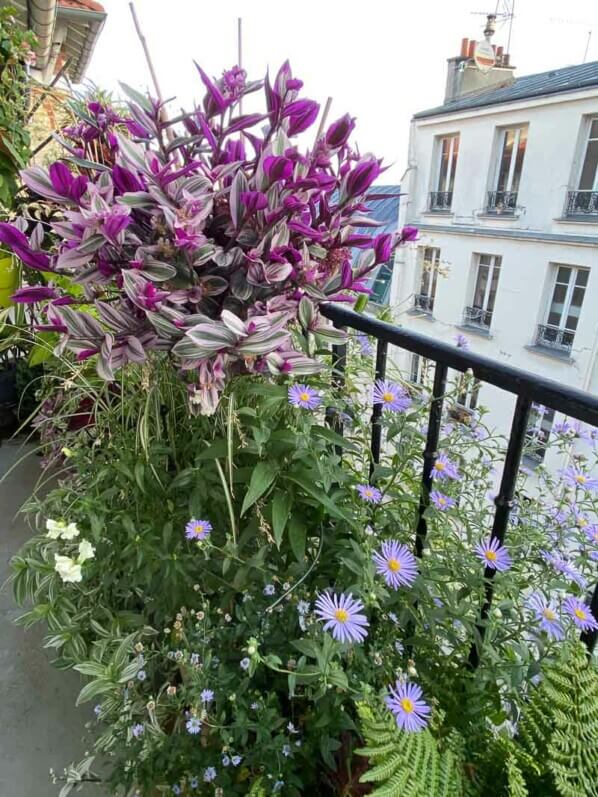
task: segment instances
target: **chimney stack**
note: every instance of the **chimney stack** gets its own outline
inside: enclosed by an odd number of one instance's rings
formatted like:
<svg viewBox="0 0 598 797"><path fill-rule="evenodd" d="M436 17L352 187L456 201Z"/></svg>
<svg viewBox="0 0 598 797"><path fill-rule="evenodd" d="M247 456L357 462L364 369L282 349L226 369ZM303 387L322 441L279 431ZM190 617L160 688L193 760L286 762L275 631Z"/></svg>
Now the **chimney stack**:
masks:
<svg viewBox="0 0 598 797"><path fill-rule="evenodd" d="M483 72L484 65L482 60L480 68L476 62L475 57L477 42L464 37L461 41L460 55L447 59L448 67L444 101L448 102L470 92L477 91L511 83L514 79L514 67L510 65L510 55L504 52L503 46L491 45L495 55L495 65ZM486 41L490 44L490 37L494 34L496 17L491 14L488 15L484 33Z"/></svg>

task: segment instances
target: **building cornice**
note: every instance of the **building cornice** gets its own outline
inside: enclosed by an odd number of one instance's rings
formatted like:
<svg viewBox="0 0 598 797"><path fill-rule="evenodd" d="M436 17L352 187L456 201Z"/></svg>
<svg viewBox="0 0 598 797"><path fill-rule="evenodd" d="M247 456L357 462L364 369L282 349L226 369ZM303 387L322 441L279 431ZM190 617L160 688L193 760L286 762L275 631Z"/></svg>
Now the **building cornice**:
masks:
<svg viewBox="0 0 598 797"><path fill-rule="evenodd" d="M420 231L428 233L444 233L454 235L463 235L477 237L496 238L552 244L558 243L592 247L598 247L598 235L581 235L570 233L551 233L539 231L493 228L464 225L446 225L419 223L415 220L410 223L417 227Z"/></svg>

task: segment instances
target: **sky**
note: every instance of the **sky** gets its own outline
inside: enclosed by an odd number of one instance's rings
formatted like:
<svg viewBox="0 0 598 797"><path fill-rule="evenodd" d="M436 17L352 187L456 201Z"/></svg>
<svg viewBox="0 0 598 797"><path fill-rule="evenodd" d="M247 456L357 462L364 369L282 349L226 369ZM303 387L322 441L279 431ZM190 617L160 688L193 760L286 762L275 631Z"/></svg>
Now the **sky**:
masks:
<svg viewBox="0 0 598 797"><path fill-rule="evenodd" d="M202 86L193 63L195 59L209 74L218 76L237 61L237 18L242 17L243 65L251 79L262 78L269 66L271 73L288 57L295 75L304 81L303 95L322 102L332 98L328 122L348 112L357 117L355 140L362 153L372 152L390 165L384 182L399 182L406 165L410 117L419 110L442 103L448 57L459 55L461 38L482 39L486 12L504 9L514 0L359 0L301 0L292 4L283 0L219 0L210 4L200 0L135 0L136 11L149 46L164 97L177 97L170 105L173 115L203 97ZM598 5L590 0L515 0L510 52L518 76L583 62L587 46L586 61L598 60ZM109 14L86 76L99 86L117 93L119 79L142 91L152 85L149 72L133 23L127 0L100 0ZM499 20L493 43L507 45L507 24Z"/></svg>

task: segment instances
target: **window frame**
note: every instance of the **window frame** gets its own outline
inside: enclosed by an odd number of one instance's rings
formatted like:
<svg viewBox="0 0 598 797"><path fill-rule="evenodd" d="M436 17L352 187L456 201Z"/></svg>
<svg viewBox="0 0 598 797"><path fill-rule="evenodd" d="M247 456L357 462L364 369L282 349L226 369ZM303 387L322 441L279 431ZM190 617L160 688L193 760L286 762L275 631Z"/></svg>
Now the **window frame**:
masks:
<svg viewBox="0 0 598 797"><path fill-rule="evenodd" d="M494 161L494 172L490 191L498 193L518 193L520 188L529 136L529 124L526 122L521 122L508 125L497 128L498 136L498 142L496 154ZM516 132L515 138L512 149L510 163L505 187L499 189L499 183L501 172L501 168L506 139L508 132ZM520 140L523 131L525 131L525 146L521 163L521 167L516 190L513 190L513 179L516 167Z"/></svg>
<svg viewBox="0 0 598 797"><path fill-rule="evenodd" d="M436 155L434 161L434 171L431 191L435 193L453 193L460 150L460 131L442 134L436 137ZM442 170L443 154L443 142L450 139L449 152L447 172L445 176L444 186L441 187L440 182ZM455 140L457 144L457 149L455 154Z"/></svg>
<svg viewBox="0 0 598 797"><path fill-rule="evenodd" d="M576 180L575 181L575 191L579 191L598 192L598 164L595 171L592 189L581 189L581 182L591 140L592 141L598 141L598 114L596 115L588 115L584 120L584 129L582 137L582 142ZM592 128L595 123L597 127L596 136L592 138Z"/></svg>

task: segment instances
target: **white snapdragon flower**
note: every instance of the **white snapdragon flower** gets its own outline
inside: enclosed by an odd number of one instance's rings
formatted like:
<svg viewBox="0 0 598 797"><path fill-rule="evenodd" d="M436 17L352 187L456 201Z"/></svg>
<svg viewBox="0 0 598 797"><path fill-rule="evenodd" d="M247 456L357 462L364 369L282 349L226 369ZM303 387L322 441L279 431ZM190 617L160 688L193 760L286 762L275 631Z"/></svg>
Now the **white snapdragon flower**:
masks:
<svg viewBox="0 0 598 797"><path fill-rule="evenodd" d="M49 518L46 523L47 536L51 539L58 539L71 540L77 537L80 533L76 524L77 523L67 523L64 521L56 521Z"/></svg>
<svg viewBox="0 0 598 797"><path fill-rule="evenodd" d="M94 558L95 554L95 548L89 541L84 539L80 542L78 547L79 555L77 561L80 565L81 564L86 561Z"/></svg>
<svg viewBox="0 0 598 797"><path fill-rule="evenodd" d="M80 582L82 579L81 565L76 562L71 558L66 556L55 554L55 569L59 574L64 583L69 583Z"/></svg>

